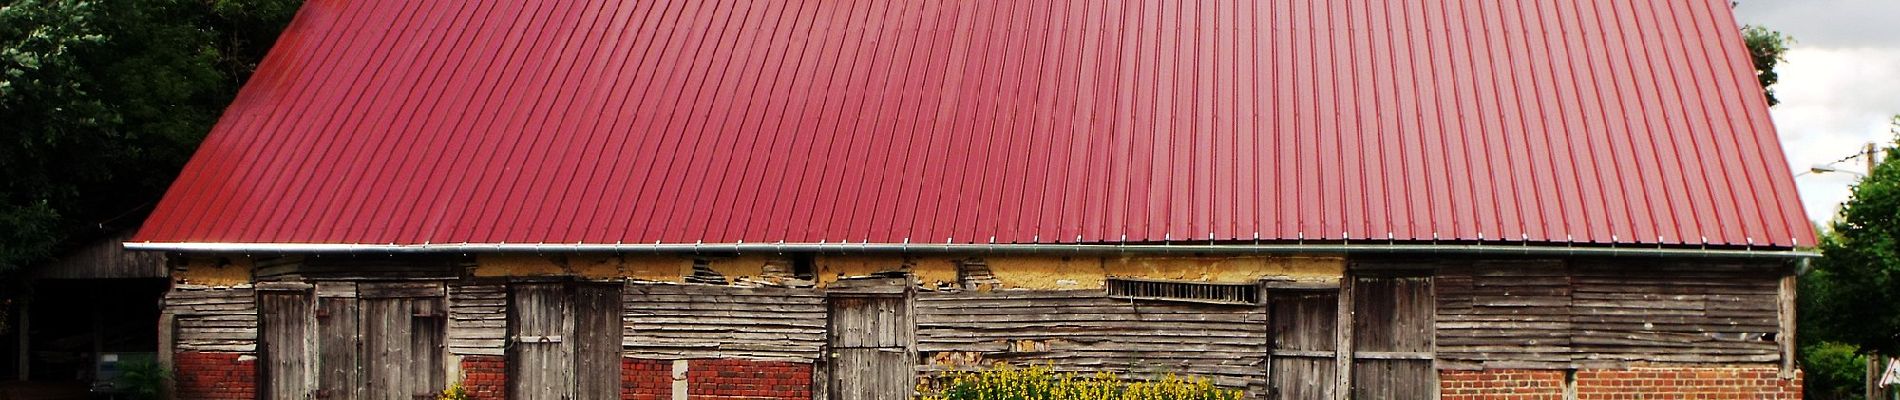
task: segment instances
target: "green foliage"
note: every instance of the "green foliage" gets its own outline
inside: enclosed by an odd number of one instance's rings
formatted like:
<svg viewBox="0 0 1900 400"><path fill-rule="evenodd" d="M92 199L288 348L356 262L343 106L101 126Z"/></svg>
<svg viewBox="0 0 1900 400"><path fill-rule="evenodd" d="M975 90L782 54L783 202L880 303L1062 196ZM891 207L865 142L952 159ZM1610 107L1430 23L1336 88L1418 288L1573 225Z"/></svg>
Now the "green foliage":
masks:
<svg viewBox="0 0 1900 400"><path fill-rule="evenodd" d="M300 2L295 0L0 0L0 128L0 169L8 177L0 182L0 239L0 273L52 256L62 245L135 225L161 194L270 44Z"/></svg>
<svg viewBox="0 0 1900 400"><path fill-rule="evenodd" d="M1860 399L1863 389L1866 357L1856 353L1854 346L1835 342L1824 342L1815 345L1803 346L1801 350L1802 367L1805 373L1804 395L1806 399L1823 400Z"/></svg>
<svg viewBox="0 0 1900 400"><path fill-rule="evenodd" d="M1900 216L1900 178L1900 146L1886 148L1884 160L1854 187L1851 198L1843 204L1839 217L1832 225L1831 234L1823 237L1820 246L1823 256L1804 279L1801 316L1805 334L1815 340L1836 341L1851 345L1863 352L1870 351L1886 354L1900 354ZM1896 144L1900 144L1900 118L1895 119Z"/></svg>
<svg viewBox="0 0 1900 400"><path fill-rule="evenodd" d="M144 360L127 362L122 367L123 374L119 377L118 387L124 389L129 398L137 400L155 400L163 398L165 384L170 378L169 369L155 361Z"/></svg>
<svg viewBox="0 0 1900 400"><path fill-rule="evenodd" d="M1100 373L1090 376L1083 376L1072 373L1057 373L1045 367L1019 368L1001 364L994 368L971 372L953 372L920 386L921 399L926 400L1237 400L1243 397L1242 391L1216 387L1210 381L1200 378L1182 378L1171 375L1159 381L1124 381L1110 373Z"/></svg>
<svg viewBox="0 0 1900 400"><path fill-rule="evenodd" d="M1763 27L1750 25L1744 28L1744 38L1754 66L1758 80L1763 89L1769 105L1773 106L1779 103L1772 88L1778 81L1778 75L1775 71L1775 67L1781 62L1785 61L1785 56L1790 47L1795 42L1793 38L1780 32L1767 29Z"/></svg>

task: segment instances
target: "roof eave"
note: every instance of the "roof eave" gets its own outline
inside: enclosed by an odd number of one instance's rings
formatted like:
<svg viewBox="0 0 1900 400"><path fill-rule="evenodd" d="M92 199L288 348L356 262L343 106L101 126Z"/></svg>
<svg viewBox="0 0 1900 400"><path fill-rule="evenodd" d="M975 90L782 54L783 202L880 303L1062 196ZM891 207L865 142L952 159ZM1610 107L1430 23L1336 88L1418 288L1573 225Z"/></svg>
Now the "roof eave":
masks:
<svg viewBox="0 0 1900 400"><path fill-rule="evenodd" d="M1406 244L1384 243L1265 244L1235 243L1196 244L1025 244L813 243L665 243L643 244L526 244L486 243L430 244L224 243L187 242L183 243L126 242L125 249L132 250L196 253L349 254L600 253L791 253L810 252L833 253L963 253L1116 254L1401 254L1520 256L1576 256L1759 259L1806 259L1818 257L1816 252L1786 248L1736 249L1685 248L1652 246L1644 247L1568 246L1543 244Z"/></svg>

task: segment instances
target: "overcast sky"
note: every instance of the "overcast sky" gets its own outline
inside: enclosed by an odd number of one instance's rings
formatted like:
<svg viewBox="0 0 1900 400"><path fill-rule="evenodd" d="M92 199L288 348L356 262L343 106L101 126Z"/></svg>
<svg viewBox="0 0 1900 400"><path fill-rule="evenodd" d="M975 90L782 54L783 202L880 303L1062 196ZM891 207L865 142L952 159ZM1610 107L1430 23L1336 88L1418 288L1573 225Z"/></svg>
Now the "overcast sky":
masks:
<svg viewBox="0 0 1900 400"><path fill-rule="evenodd" d="M1831 162L1853 154L1867 142L1889 143L1893 137L1887 125L1892 115L1900 113L1900 0L1741 0L1735 11L1741 23L1764 26L1793 36L1798 41L1778 69L1782 80L1774 88L1781 103L1771 111L1793 170L1805 171L1814 164ZM1805 174L1795 178L1809 218L1818 221L1826 221L1848 196L1849 187L1857 177L1849 174ZM1864 171L1863 160L1841 164L1845 170Z"/></svg>

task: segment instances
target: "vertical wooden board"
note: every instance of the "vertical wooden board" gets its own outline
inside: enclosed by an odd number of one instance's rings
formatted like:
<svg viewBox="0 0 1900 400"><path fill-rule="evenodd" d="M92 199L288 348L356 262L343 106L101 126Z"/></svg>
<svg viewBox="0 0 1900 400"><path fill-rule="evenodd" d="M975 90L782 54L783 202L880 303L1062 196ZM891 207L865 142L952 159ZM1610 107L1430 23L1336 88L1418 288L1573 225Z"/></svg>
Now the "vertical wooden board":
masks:
<svg viewBox="0 0 1900 400"><path fill-rule="evenodd" d="M1271 345L1275 353L1270 358L1270 380L1272 399L1328 399L1334 397L1336 363L1333 352L1336 348L1337 293L1332 292L1304 291L1271 292L1269 303Z"/></svg>
<svg viewBox="0 0 1900 400"><path fill-rule="evenodd" d="M622 330L621 284L584 284L576 287L575 296L575 324L574 339L576 388L580 399L602 399L617 398L620 394L620 369Z"/></svg>
<svg viewBox="0 0 1900 400"><path fill-rule="evenodd" d="M306 291L260 291L257 296L259 317L263 334L265 370L263 375L262 398L277 400L302 400L311 398L315 393L316 369L312 331L315 317L310 294Z"/></svg>
<svg viewBox="0 0 1900 400"><path fill-rule="evenodd" d="M518 284L513 286L510 302L510 361L508 365L512 372L509 380L514 400L574 400L573 356L565 335L571 331L566 286L561 284Z"/></svg>
<svg viewBox="0 0 1900 400"><path fill-rule="evenodd" d="M1792 379L1796 372L1796 352L1797 292L1798 284L1796 276L1791 273L1780 278L1777 293L1777 331L1776 338L1780 360L1779 376L1784 379Z"/></svg>
<svg viewBox="0 0 1900 400"><path fill-rule="evenodd" d="M317 399L328 400L354 400L363 398L364 393L361 379L362 369L360 348L362 336L360 303L353 297L319 297L318 302L318 315L319 369Z"/></svg>

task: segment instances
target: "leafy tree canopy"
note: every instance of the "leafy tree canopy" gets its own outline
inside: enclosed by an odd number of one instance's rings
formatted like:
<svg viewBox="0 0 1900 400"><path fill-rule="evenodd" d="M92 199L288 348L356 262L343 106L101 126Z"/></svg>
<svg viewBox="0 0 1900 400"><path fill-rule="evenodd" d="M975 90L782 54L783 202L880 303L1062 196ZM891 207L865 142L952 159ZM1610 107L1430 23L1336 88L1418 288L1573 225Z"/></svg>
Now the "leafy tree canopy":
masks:
<svg viewBox="0 0 1900 400"><path fill-rule="evenodd" d="M1895 146L1887 148L1882 162L1855 186L1851 197L1842 207L1838 218L1832 225L1832 232L1823 238L1819 246L1824 256L1804 280L1802 323L1813 340L1837 341L1854 345L1858 350L1900 355L1900 115L1894 119Z"/></svg>
<svg viewBox="0 0 1900 400"><path fill-rule="evenodd" d="M0 272L9 271L54 255L65 244L136 225L160 195L297 8L301 0L0 0L0 174L0 244Z"/></svg>
<svg viewBox="0 0 1900 400"><path fill-rule="evenodd" d="M1770 106L1780 103L1771 87L1778 82L1778 75L1775 71L1776 65L1785 60L1785 56L1790 47L1795 42L1793 38L1782 33L1759 26L1750 26L1744 28L1744 39L1756 71L1756 75Z"/></svg>

